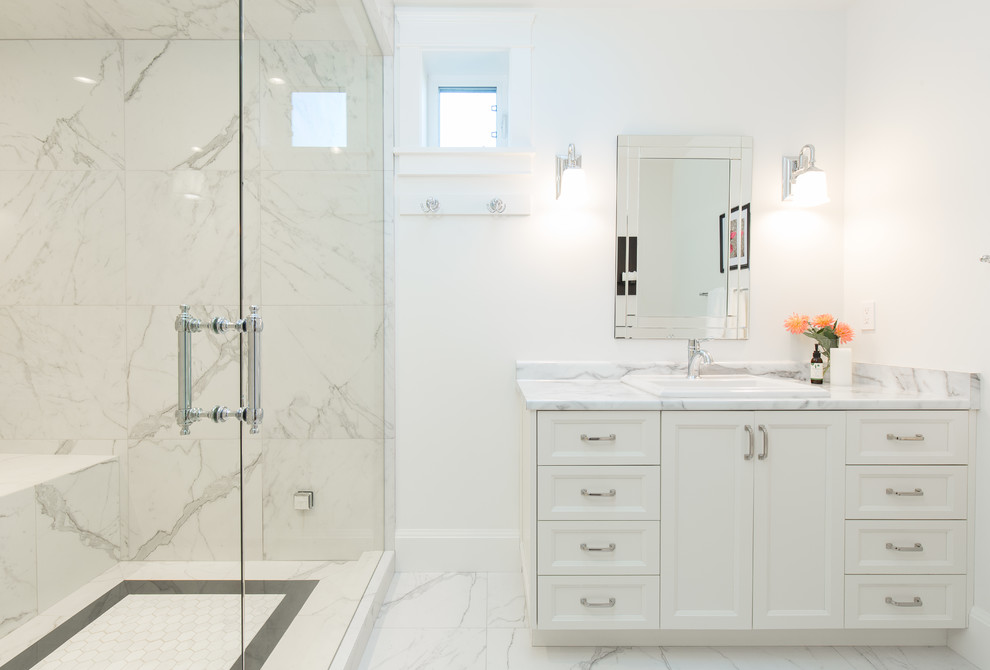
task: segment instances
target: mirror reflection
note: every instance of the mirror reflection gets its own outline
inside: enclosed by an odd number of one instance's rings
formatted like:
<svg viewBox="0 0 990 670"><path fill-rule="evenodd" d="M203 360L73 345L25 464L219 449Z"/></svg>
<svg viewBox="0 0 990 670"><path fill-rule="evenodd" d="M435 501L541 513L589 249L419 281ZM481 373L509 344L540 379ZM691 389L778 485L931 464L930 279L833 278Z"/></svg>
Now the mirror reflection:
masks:
<svg viewBox="0 0 990 670"><path fill-rule="evenodd" d="M750 205L751 143L749 138L620 136L618 145L617 212L616 338L699 338L742 339L748 335L750 229Z"/></svg>

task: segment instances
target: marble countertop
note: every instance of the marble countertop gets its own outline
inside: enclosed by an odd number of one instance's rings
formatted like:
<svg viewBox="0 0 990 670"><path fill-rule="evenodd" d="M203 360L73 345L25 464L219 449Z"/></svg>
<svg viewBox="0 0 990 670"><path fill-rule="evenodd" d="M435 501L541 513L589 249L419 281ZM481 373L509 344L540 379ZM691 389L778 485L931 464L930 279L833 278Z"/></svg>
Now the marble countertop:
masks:
<svg viewBox="0 0 990 670"><path fill-rule="evenodd" d="M622 380L630 376L678 373L676 364L647 364L518 362L517 367L517 384L527 409L534 410L902 410L924 410L977 409L979 405L979 378L976 374L857 364L854 368L854 384L850 387L824 386L828 396L809 398L739 398L702 397L688 398L660 397L634 387ZM772 376L795 380L801 380L801 367L787 363L739 363L722 365L718 371Z"/></svg>

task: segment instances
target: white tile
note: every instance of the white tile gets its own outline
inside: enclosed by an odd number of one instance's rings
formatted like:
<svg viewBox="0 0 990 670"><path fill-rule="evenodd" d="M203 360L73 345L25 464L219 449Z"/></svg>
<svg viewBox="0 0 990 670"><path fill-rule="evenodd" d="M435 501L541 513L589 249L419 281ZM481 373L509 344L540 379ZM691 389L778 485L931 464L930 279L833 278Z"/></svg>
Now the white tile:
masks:
<svg viewBox="0 0 990 670"><path fill-rule="evenodd" d="M278 172L263 174L260 190L264 296L267 303L277 305L382 305L384 298L383 276L382 189L382 173Z"/></svg>
<svg viewBox="0 0 990 670"><path fill-rule="evenodd" d="M285 440L265 439L263 451L263 507L265 558L269 560L355 560L364 552L382 549L383 488L382 471L382 440ZM314 491L314 509L305 511L293 509L293 494L298 490Z"/></svg>
<svg viewBox="0 0 990 670"><path fill-rule="evenodd" d="M147 440L131 442L128 455L129 512L128 517L128 546L131 560L237 560L240 544L239 455L238 440L226 440Z"/></svg>
<svg viewBox="0 0 990 670"><path fill-rule="evenodd" d="M399 629L379 628L374 630L368 644L368 649L359 667L362 670L486 670L486 632L484 628L420 629Z"/></svg>
<svg viewBox="0 0 990 670"><path fill-rule="evenodd" d="M489 628L517 628L526 626L525 615L525 596L522 575L519 571L511 573L487 573L488 589L487 601L488 615L487 624Z"/></svg>
<svg viewBox="0 0 990 670"><path fill-rule="evenodd" d="M236 41L182 41L142 40L125 42L124 82L126 149L127 170L176 170L182 168L218 170L238 170L238 46Z"/></svg>
<svg viewBox="0 0 990 670"><path fill-rule="evenodd" d="M0 377L4 382L0 387L0 439L112 439L125 437L127 404L124 364L124 308L87 307L0 307Z"/></svg>
<svg viewBox="0 0 990 670"><path fill-rule="evenodd" d="M396 573L385 599L376 626L383 628L484 628L487 620L487 575L474 573Z"/></svg>
<svg viewBox="0 0 990 670"><path fill-rule="evenodd" d="M368 57L359 46L347 41L266 41L261 43L261 167L266 170L282 170L381 171L382 93L369 86L367 69L376 67L380 71L380 58ZM295 91L345 92L347 109L347 147L292 147L291 93Z"/></svg>
<svg viewBox="0 0 990 670"><path fill-rule="evenodd" d="M238 304L238 229L238 174L232 171L187 170L128 172L126 190L127 216L126 244L127 262L127 303L131 305Z"/></svg>
<svg viewBox="0 0 990 670"><path fill-rule="evenodd" d="M119 559L119 468L116 461L106 461L71 474L62 476L35 487L37 531L38 601L39 610L44 610L112 567Z"/></svg>
<svg viewBox="0 0 990 670"><path fill-rule="evenodd" d="M36 540L34 489L29 488L0 497L0 557L0 638L38 613L37 592Z"/></svg>
<svg viewBox="0 0 990 670"><path fill-rule="evenodd" d="M383 388L382 307L292 307L268 306L265 311L265 436L272 438L383 438Z"/></svg>
<svg viewBox="0 0 990 670"><path fill-rule="evenodd" d="M574 668L620 668L624 670L653 670L664 667L662 650L658 647L617 648L613 647L532 647L529 628L507 629L488 628L487 666L489 670L505 669L510 670L570 670ZM718 670L721 666L705 666L711 670Z"/></svg>
<svg viewBox="0 0 990 670"><path fill-rule="evenodd" d="M155 38L206 39L219 37L236 40L238 33L238 2L234 0L171 0L167 3L154 0L37 0L4 0L4 22L0 23L0 39L23 38L27 37L41 39L68 38L78 39L119 38L144 39Z"/></svg>
<svg viewBox="0 0 990 670"><path fill-rule="evenodd" d="M0 221L4 222L0 245L0 304L13 305L123 305L124 255L124 196L123 173L119 171L22 171L5 173L0 183Z"/></svg>
<svg viewBox="0 0 990 670"><path fill-rule="evenodd" d="M48 41L0 41L0 61L5 65L0 71L0 106L4 111L4 124L0 125L0 170L70 170L119 169L123 167L123 121L121 43L114 41ZM92 79L97 83L81 83L72 79L77 76Z"/></svg>
<svg viewBox="0 0 990 670"><path fill-rule="evenodd" d="M976 667L946 647L841 647L836 649L844 659L856 670L979 670Z"/></svg>

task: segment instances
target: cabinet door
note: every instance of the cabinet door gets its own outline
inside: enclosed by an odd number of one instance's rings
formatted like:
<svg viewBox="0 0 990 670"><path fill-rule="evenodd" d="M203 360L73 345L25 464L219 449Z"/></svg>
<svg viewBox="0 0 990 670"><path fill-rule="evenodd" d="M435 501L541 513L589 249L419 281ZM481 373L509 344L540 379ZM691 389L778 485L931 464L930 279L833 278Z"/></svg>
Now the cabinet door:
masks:
<svg viewBox="0 0 990 670"><path fill-rule="evenodd" d="M797 412L756 412L757 438L754 490L754 533L753 628L787 629L798 628L841 628L843 624L844 518L844 413L819 411ZM764 437L767 441L767 456L762 460Z"/></svg>
<svg viewBox="0 0 990 670"><path fill-rule="evenodd" d="M752 623L753 461L745 460L750 441L744 427L752 424L753 412L662 412L661 437L661 629L749 629Z"/></svg>

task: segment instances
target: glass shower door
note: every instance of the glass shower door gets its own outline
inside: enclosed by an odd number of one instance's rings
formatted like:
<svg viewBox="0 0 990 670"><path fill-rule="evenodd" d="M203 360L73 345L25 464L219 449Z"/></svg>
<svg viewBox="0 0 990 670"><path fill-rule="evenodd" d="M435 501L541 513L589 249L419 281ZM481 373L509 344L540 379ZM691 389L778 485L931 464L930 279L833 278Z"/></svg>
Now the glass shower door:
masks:
<svg viewBox="0 0 990 670"><path fill-rule="evenodd" d="M41 667L98 650L108 664L135 654L148 665L161 664L164 644L182 652L169 657L177 668L200 660L229 669L241 652L241 467L239 427L234 423L194 422L185 435L177 423L177 317L188 304L188 318L207 324L215 315L235 320L242 316L240 282L239 24L237 3L146 3L140 10L114 2L61 3L33 0L9 0L0 9L0 337L0 605L0 668ZM240 337L190 331L188 388L196 406L239 405ZM100 632L119 631L111 645ZM204 616L210 625L188 626Z"/></svg>

